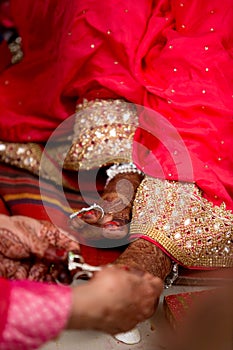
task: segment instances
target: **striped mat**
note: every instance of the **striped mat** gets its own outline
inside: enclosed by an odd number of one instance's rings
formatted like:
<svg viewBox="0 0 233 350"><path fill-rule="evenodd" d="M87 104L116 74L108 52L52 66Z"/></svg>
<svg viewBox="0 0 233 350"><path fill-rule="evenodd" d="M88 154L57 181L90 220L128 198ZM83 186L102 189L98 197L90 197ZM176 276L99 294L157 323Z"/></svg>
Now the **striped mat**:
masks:
<svg viewBox="0 0 233 350"><path fill-rule="evenodd" d="M77 191L66 190L50 181L45 180L39 181L38 177L35 176L26 171L0 163L0 212L7 215L22 215L31 217L40 220L47 220L52 222L58 226L72 233L68 225L68 219L69 215L73 210L77 210L98 200L98 193L94 185L89 180L88 173L81 177L86 179L86 183L82 183L82 188L81 193L77 184ZM119 255L123 247L118 248L104 249L97 248L81 245L82 254L88 263L98 265L113 262ZM103 188L103 182L99 181L97 188L100 193Z"/></svg>

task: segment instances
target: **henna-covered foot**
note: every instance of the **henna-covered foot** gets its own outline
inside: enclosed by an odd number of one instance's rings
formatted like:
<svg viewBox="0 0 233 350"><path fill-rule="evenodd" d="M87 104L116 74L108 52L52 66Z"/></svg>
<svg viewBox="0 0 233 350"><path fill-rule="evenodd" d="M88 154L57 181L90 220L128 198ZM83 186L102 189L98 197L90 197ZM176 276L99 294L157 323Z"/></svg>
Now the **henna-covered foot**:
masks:
<svg viewBox="0 0 233 350"><path fill-rule="evenodd" d="M171 259L159 248L152 243L146 240L142 239L138 239L130 244L129 246L121 255L115 262L116 265L127 266L137 269L141 270L146 271L164 280L165 280L166 276L170 273L172 266Z"/></svg>
<svg viewBox="0 0 233 350"><path fill-rule="evenodd" d="M110 239L119 239L127 235L129 228L128 224L131 219L131 211L137 188L142 180L143 176L136 173L130 173L126 174L118 174L112 179L106 187L103 195L102 200L99 204L103 207L105 214L102 219L100 210L92 210L79 214L78 217L72 220L72 224L83 237L91 239L103 238L104 237ZM117 265L126 266L140 270L146 271L164 280L166 276L170 273L172 265L169 257L160 249L153 244L143 239L138 239L137 241L131 242L129 246L117 260L115 263Z"/></svg>
<svg viewBox="0 0 233 350"><path fill-rule="evenodd" d="M93 209L79 214L71 221L72 227L76 229L80 235L80 236L90 240L105 238L110 239L122 239L128 234L129 228L129 224L131 217L131 210L137 188L142 180L143 176L136 173L125 173L116 175L108 184L105 189L101 199L98 204L104 209L104 213L103 218L101 211L97 209Z"/></svg>

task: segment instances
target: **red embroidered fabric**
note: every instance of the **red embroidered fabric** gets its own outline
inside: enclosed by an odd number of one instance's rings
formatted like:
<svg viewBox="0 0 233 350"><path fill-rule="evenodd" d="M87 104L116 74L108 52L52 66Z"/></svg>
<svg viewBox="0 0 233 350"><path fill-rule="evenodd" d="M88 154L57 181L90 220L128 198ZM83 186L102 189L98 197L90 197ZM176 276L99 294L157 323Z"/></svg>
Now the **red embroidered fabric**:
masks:
<svg viewBox="0 0 233 350"><path fill-rule="evenodd" d="M44 142L59 123L73 113L76 103L84 97L88 99L121 97L131 102L146 106L160 113L175 128L182 139L190 155L193 174L188 180L194 180L204 192L207 198L216 204L225 201L229 210L233 208L232 146L233 84L233 66L232 58L233 36L232 28L233 16L233 4L231 0L198 0L194 2L173 0L139 1L117 1L99 2L91 0L67 1L46 0L42 2L24 1L23 6L21 0L11 0L12 14L19 32L23 39L24 58L20 63L5 70L0 76L0 139L11 141L29 141ZM151 154L156 156L165 178L183 180L177 173L177 167L164 150L164 145L153 136L156 119L148 120L143 114L140 119L140 125L134 140L146 146L147 152L138 151L136 142L135 149L135 161L146 173L158 176L154 159Z"/></svg>

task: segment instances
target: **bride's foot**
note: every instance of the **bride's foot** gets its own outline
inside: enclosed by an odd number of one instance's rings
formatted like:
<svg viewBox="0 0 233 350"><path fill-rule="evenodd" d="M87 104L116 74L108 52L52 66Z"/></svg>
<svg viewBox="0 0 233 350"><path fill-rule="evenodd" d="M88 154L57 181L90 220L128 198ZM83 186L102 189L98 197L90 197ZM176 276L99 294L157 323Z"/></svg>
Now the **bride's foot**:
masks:
<svg viewBox="0 0 233 350"><path fill-rule="evenodd" d="M72 225L85 239L93 240L102 238L115 239L119 239L123 238L128 234L129 228L129 223L131 219L131 211L137 188L142 180L143 176L136 173L117 174L107 185L103 194L100 205L104 210L104 216L100 210L92 209L86 212L81 213L72 220ZM166 276L170 273L172 266L171 259L159 248L150 242L143 239L138 239L130 244L117 260L113 263L120 266L125 266L146 272L146 271L164 280Z"/></svg>
<svg viewBox="0 0 233 350"><path fill-rule="evenodd" d="M148 272L160 278L164 281L167 276L171 272L172 266L171 260L162 250L152 243L146 240L142 239L138 239L130 244L126 249L115 262L114 264L121 266L129 266L137 270L141 270L145 272Z"/></svg>
<svg viewBox="0 0 233 350"><path fill-rule="evenodd" d="M137 188L142 180L143 176L137 173L131 173L117 174L107 185L101 199L98 204L104 210L104 214L98 207L82 212L72 219L71 224L74 229L76 229L80 236L88 240L97 240L102 238L113 239L121 239L127 236L129 229L129 223L131 219L131 211L135 195Z"/></svg>

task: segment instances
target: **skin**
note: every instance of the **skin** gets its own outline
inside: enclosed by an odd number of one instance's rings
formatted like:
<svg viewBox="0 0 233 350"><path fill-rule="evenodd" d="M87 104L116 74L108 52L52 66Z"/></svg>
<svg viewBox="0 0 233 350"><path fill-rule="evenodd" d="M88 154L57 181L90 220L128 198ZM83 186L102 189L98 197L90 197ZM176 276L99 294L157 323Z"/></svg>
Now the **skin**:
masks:
<svg viewBox="0 0 233 350"><path fill-rule="evenodd" d="M125 174L119 174L114 177L105 188L102 198L103 202L99 204L104 208L105 214L103 218L101 218L101 213L97 210L93 210L79 215L79 217L72 222L73 227L80 232L80 234L89 239L96 238L96 232L103 237L110 239L120 239L127 235L129 228L129 224L131 217L131 211L137 188L142 180L143 178L141 175L133 173L129 173ZM148 272L164 280L171 270L171 260L163 251L148 241L142 239L138 239L130 244L120 257L115 262L118 266L126 265L145 272ZM98 226L98 232L96 229Z"/></svg>
<svg viewBox="0 0 233 350"><path fill-rule="evenodd" d="M170 261L163 252L147 241L139 240L130 244L129 246L116 262L114 267L107 267L95 274L94 278L84 285L73 287L73 304L69 321L67 325L67 329L92 329L114 334L132 329L136 324L150 317L155 311L163 286L163 280L170 269ZM13 261L14 269L7 268L7 272L12 270L12 276L16 276L22 269L22 252L25 260L25 275L17 276L40 281L51 281L58 279L65 284L70 282L70 276L66 265L67 251L71 250L79 252L79 245L65 236L57 228L50 224L41 223L32 219L26 219L22 217L8 217L4 216L1 223L7 221L6 228L12 232L9 237L9 246L13 248L10 240L13 234L28 244L24 244L25 252L14 245L14 261L10 256L6 257L2 249L3 267ZM102 236L121 238L128 232L131 210L135 192L142 178L136 174L125 174L117 176L108 184L102 198L104 202L106 215L102 218L100 212L95 210L78 218L77 227L85 233L92 234L98 226ZM43 234L44 247L37 244L29 238L28 234L33 227L35 240ZM122 267L126 266L131 270L127 271ZM52 269L50 264L55 265ZM38 248L42 250L37 252ZM65 247L67 250L61 249Z"/></svg>
<svg viewBox="0 0 233 350"><path fill-rule="evenodd" d="M98 330L112 334L126 331L134 327L137 323L150 317L155 311L163 285L162 280L146 273L129 269L125 267L115 266L111 267L104 267L101 271L96 273L92 279L86 283L72 288L73 300L70 317L67 325L67 329L89 329ZM68 284L73 280L67 265L67 251L79 253L79 244L68 236L64 232L48 222L42 222L22 216L10 216L0 215L1 231L7 233L2 240L0 247L0 275L6 278L12 278L51 282L58 280L63 283Z"/></svg>
<svg viewBox="0 0 233 350"><path fill-rule="evenodd" d="M135 327L137 323L145 320L153 315L157 306L160 294L163 288L163 284L162 280L147 273L139 273L135 271L127 271L114 266L112 267L106 267L95 275L88 283L78 286L73 289L73 303L72 312L67 327L69 329L89 329L101 331L111 334L115 334L127 331Z"/></svg>
<svg viewBox="0 0 233 350"><path fill-rule="evenodd" d="M137 323L146 319L153 315L161 293L163 288L163 282L165 278L171 270L171 260L157 247L148 241L139 238L137 241L132 242L122 254L115 262L115 270L109 269L100 272L85 286L78 290L77 299L81 298L82 302L74 302L73 314L68 325L69 328L74 328L78 329L89 328L98 330L113 334L123 332L132 329ZM95 209L80 215L73 223L73 227L89 238L95 237L97 226L102 237L113 239L120 239L127 235L129 228L128 224L131 218L131 211L136 191L142 179L141 175L130 173L132 174L118 174L106 187L102 197L104 202L99 204L104 208L105 214L101 219L101 213ZM128 266L138 273L141 272L141 276L133 275L129 273L125 272L124 276L120 274L119 266ZM118 199L123 197L124 203L129 203L122 206ZM106 200L110 204L106 207ZM152 275L156 276L154 281ZM90 288L88 292L85 288ZM122 294L122 289L124 292L124 297ZM96 291L95 295L92 290ZM131 191L127 190L131 187Z"/></svg>

